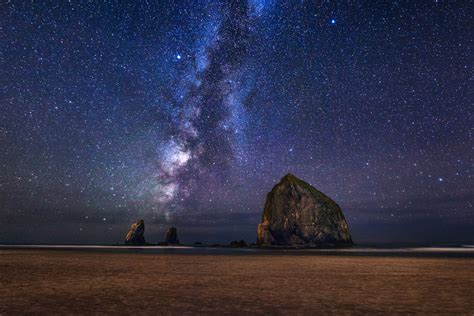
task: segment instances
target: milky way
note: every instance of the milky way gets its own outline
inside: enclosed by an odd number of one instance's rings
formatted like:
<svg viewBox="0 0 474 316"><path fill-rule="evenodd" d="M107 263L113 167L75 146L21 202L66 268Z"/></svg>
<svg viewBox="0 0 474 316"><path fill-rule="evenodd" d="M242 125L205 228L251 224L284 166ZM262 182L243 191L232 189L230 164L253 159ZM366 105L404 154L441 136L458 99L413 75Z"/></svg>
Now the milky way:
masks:
<svg viewBox="0 0 474 316"><path fill-rule="evenodd" d="M256 45L252 31L252 23L256 18L251 16L253 9L251 5L234 3L226 5L210 5L205 7L217 16L206 23L195 53L184 54L177 51L174 62L185 64L179 66L184 70L176 77L177 82L162 88L159 103L164 105L170 113L170 124L171 136L160 150L159 161L159 169L156 175L156 184L151 189L159 202L163 202L162 209L166 210L169 202L189 197L195 189L193 183L203 181L207 177L214 176L214 170L219 169L218 181L222 171L228 169L228 165L246 155L240 150L239 141L245 131L245 112L244 103L253 88L252 71L248 66L251 47Z"/></svg>
<svg viewBox="0 0 474 316"><path fill-rule="evenodd" d="M225 241L244 238L253 241L266 194L284 173L293 172L336 200L343 207L355 241L473 242L472 122L473 87L472 62L472 11L467 4L441 1L381 3L363 2L253 0L249 1L110 1L98 3L79 1L53 3L10 1L0 4L0 72L1 140L0 206L1 218L8 228L0 233L0 242L120 242L131 220L145 218L148 240L159 240L169 225L177 225L183 241Z"/></svg>

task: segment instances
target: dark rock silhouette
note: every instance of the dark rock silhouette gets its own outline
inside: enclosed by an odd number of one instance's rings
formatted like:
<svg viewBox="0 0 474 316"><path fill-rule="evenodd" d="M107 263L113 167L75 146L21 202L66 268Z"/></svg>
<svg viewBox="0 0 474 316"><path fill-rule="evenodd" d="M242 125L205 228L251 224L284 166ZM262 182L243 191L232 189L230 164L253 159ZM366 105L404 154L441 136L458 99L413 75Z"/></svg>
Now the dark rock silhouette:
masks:
<svg viewBox="0 0 474 316"><path fill-rule="evenodd" d="M174 227L170 227L167 232L166 234L165 243L170 244L179 244L179 240L177 234L177 229Z"/></svg>
<svg viewBox="0 0 474 316"><path fill-rule="evenodd" d="M235 240L230 243L230 247L235 248L243 248L248 247L248 246L244 240L240 240L240 241Z"/></svg>
<svg viewBox="0 0 474 316"><path fill-rule="evenodd" d="M142 219L131 225L129 230L125 238L125 243L128 244L145 244L144 232L145 230L144 220Z"/></svg>
<svg viewBox="0 0 474 316"><path fill-rule="evenodd" d="M267 195L261 222L258 226L257 239L257 244L262 247L280 246L293 247L312 247L346 245L351 245L352 241L345 218L338 204L318 190L302 180L291 174L286 174L273 188Z"/></svg>

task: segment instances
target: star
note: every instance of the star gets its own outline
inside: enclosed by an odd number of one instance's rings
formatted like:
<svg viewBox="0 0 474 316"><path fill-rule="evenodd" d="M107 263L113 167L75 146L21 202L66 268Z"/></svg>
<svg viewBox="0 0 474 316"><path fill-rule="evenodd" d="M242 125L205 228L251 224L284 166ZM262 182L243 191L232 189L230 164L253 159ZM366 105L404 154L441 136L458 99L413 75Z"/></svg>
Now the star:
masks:
<svg viewBox="0 0 474 316"><path fill-rule="evenodd" d="M417 214L419 220L437 221L440 210L453 220L446 224L458 241L464 238L455 223L472 223L474 215L463 199L473 194L470 149L471 137L470 102L470 21L462 2L448 1L418 5L415 0L401 3L341 2L322 1L316 6L304 1L290 1L278 5L272 1L245 1L247 5L203 0L207 3L171 1L155 6L135 6L131 21L125 23L120 12L131 12L129 1L117 1L103 6L94 2L38 5L7 2L3 7L5 28L2 73L2 110L0 114L0 137L2 146L0 183L4 214L10 219L21 213L26 224L52 225L61 213L61 219L94 225L109 223L126 228L138 218L163 220L163 225L180 221L208 237L208 218L231 228L235 219L253 239L267 191L285 174L290 171L338 201L362 239L373 235L370 230L384 223L373 205L384 205L385 220L393 213L410 235L418 236L414 219L405 222L409 214ZM74 226L84 228L84 238L93 236L93 227Z"/></svg>

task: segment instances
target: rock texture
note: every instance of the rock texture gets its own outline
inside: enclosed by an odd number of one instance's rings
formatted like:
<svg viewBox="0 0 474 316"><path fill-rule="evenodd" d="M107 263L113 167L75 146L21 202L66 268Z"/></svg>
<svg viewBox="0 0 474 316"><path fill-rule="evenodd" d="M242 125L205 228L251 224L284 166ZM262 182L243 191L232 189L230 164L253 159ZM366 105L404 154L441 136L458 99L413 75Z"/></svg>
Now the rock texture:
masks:
<svg viewBox="0 0 474 316"><path fill-rule="evenodd" d="M321 192L302 180L291 174L286 174L267 196L261 222L258 227L257 245L262 246L313 247L352 244L352 240L348 230L348 226L339 205Z"/></svg>
<svg viewBox="0 0 474 316"><path fill-rule="evenodd" d="M132 224L125 238L125 243L128 244L145 244L145 240L144 235L145 227L144 220L142 219L137 221L137 222Z"/></svg>
<svg viewBox="0 0 474 316"><path fill-rule="evenodd" d="M167 232L166 235L165 243L170 244L179 244L179 242L177 234L177 229L174 227L170 227Z"/></svg>

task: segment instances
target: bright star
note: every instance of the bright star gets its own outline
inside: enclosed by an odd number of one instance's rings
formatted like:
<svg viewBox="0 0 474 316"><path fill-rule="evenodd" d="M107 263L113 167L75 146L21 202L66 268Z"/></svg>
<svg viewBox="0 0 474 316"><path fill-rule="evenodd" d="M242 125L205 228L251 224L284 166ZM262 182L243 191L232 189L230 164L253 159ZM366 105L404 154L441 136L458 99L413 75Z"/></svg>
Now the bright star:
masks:
<svg viewBox="0 0 474 316"><path fill-rule="evenodd" d="M179 61L182 57L180 54L177 54L176 57Z"/></svg>
<svg viewBox="0 0 474 316"><path fill-rule="evenodd" d="M330 23L331 21L331 24L335 25L333 24L336 24L336 20L335 19L331 19Z"/></svg>

